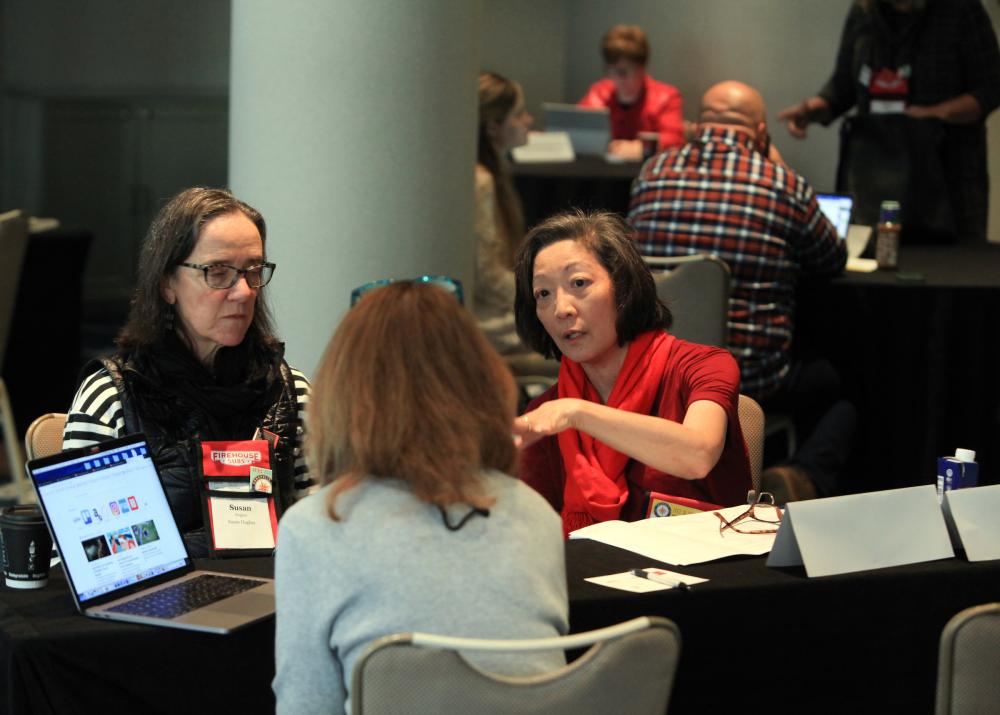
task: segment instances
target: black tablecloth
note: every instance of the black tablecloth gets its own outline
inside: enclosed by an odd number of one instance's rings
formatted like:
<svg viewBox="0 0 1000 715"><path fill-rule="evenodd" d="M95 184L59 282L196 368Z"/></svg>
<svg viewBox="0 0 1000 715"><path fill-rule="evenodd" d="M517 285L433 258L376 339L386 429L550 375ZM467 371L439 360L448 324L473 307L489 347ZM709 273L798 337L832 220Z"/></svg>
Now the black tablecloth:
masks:
<svg viewBox="0 0 1000 715"><path fill-rule="evenodd" d="M602 157L582 156L572 163L514 164L513 169L515 185L522 199L526 224L529 228L555 213L572 208L613 211L624 215L628 209L631 184L642 165L638 162L608 162Z"/></svg>
<svg viewBox="0 0 1000 715"><path fill-rule="evenodd" d="M202 712L225 713L270 713L275 709L270 684L274 674L274 619L252 625L225 636L119 623L81 617L74 608L61 567L54 568L47 588L36 591L16 591L0 585L0 713L30 713L34 715L115 712L170 713ZM273 560L266 558L198 562L202 568L254 575L272 575Z"/></svg>
<svg viewBox="0 0 1000 715"><path fill-rule="evenodd" d="M971 564L959 559L811 580L799 569L768 569L763 558L739 558L674 569L710 579L686 592L671 590L648 594L632 594L587 583L582 579L655 564L641 556L583 539L566 544L571 626L574 633L648 614L667 616L679 624L684 642L670 713L730 711L747 698L767 698L767 706L737 712L932 712L939 635L948 618L967 606L1000 600L1000 561ZM269 686L274 673L274 621L266 621L225 636L89 620L75 613L60 568L44 591L18 592L0 586L0 713L101 712L112 709L148 712L271 712L275 704ZM270 559L199 562L199 567L266 576L274 566Z"/></svg>
<svg viewBox="0 0 1000 715"><path fill-rule="evenodd" d="M860 445L848 477L845 492L934 483L937 456L951 455L958 446L977 450L981 484L997 483L1000 478L1000 299L1000 245L902 248L899 272L849 273L828 283L801 281L794 350L803 356L824 355L831 359L843 377L846 394L860 410L861 422Z"/></svg>
<svg viewBox="0 0 1000 715"><path fill-rule="evenodd" d="M658 564L635 554L583 539L566 545L572 631L583 631L643 615L663 615L677 622L684 640L669 713L847 713L860 712L933 713L939 636L947 620L964 607L1000 600L1000 561L972 563L957 559L830 577L808 579L802 569L769 569L764 558L737 558L671 570L711 579L685 592L673 590L637 595L584 582L584 578Z"/></svg>

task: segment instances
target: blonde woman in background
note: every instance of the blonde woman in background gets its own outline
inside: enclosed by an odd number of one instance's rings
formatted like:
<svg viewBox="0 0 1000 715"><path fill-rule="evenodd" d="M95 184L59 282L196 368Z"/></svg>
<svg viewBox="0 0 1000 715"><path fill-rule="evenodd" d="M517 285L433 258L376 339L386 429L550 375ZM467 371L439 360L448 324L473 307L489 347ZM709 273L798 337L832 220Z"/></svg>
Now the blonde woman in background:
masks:
<svg viewBox="0 0 1000 715"><path fill-rule="evenodd" d="M472 308L492 346L505 357L513 369L518 372L517 360L543 360L526 348L517 336L513 312L515 289L513 261L525 232L521 203L513 184L506 156L511 149L525 144L533 118L525 109L523 92L519 84L493 72L483 72L479 78L479 115L477 157L475 172L475 206L476 276Z"/></svg>

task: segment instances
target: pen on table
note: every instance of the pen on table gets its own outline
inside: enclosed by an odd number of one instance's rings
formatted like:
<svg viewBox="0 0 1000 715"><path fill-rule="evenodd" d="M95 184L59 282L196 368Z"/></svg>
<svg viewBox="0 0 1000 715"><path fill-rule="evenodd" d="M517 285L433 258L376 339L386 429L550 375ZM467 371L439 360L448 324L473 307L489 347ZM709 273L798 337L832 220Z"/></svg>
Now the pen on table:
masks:
<svg viewBox="0 0 1000 715"><path fill-rule="evenodd" d="M632 569L630 573L635 576L676 588L685 591L690 588L689 584L679 579L659 573L651 573L642 569Z"/></svg>

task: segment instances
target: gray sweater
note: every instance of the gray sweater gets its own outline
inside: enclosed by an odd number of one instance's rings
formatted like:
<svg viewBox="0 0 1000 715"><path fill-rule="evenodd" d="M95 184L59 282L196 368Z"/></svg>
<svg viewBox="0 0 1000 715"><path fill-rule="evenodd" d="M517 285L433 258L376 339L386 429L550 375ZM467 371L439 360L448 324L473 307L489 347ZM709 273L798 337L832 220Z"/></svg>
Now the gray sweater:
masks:
<svg viewBox="0 0 1000 715"><path fill-rule="evenodd" d="M489 494L496 499L488 517L474 516L458 531L447 530L438 509L415 498L400 479L369 478L339 497L336 509L342 520L335 523L326 513L327 487L291 507L281 520L276 561L277 614L275 691L278 713L341 713L347 710L351 675L355 661L373 639L397 632L420 631L443 635L489 638L539 638L565 634L569 624L561 520L542 497L515 478L495 472L483 473ZM512 675L546 672L565 664L562 652L515 655L470 653L466 657L482 669ZM448 512L454 525L470 510L459 504Z"/></svg>

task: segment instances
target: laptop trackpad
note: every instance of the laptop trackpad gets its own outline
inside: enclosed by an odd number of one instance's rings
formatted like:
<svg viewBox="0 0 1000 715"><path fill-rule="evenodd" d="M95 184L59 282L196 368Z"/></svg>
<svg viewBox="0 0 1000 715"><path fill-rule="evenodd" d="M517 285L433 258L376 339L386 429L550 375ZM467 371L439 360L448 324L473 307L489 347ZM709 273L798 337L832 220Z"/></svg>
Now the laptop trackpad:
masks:
<svg viewBox="0 0 1000 715"><path fill-rule="evenodd" d="M246 592L219 602L207 608L213 612L246 615L257 615L274 609L274 593L258 593L256 589L254 591Z"/></svg>

